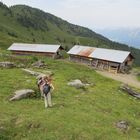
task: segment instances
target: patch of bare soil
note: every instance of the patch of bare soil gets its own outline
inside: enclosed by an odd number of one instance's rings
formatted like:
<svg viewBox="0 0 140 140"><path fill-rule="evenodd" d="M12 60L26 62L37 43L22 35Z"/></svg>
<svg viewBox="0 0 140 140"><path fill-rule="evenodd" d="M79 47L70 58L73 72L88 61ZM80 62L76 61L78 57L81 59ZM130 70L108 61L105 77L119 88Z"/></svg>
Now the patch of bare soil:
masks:
<svg viewBox="0 0 140 140"><path fill-rule="evenodd" d="M101 71L97 70L96 72L103 76L108 77L115 80L119 81L125 84L129 84L127 85L135 87L138 88L140 88L140 83L137 78L136 75L136 73L132 71L130 74L125 74L117 73L119 74L110 73L106 71Z"/></svg>

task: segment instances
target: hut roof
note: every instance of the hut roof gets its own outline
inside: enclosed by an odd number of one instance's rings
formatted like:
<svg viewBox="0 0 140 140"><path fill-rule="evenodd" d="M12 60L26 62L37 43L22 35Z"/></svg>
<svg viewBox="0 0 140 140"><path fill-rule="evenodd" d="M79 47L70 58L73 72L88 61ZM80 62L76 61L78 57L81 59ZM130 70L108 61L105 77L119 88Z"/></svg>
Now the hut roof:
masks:
<svg viewBox="0 0 140 140"><path fill-rule="evenodd" d="M8 49L8 50L15 51L21 51L36 52L43 52L56 53L61 46L60 45L56 45L42 44L33 44L19 43L13 43Z"/></svg>
<svg viewBox="0 0 140 140"><path fill-rule="evenodd" d="M99 48L86 46L75 45L71 50L69 50L68 54L76 55L92 58L99 59L113 62L122 63L126 60L126 59L131 53L127 51L123 51L110 49Z"/></svg>

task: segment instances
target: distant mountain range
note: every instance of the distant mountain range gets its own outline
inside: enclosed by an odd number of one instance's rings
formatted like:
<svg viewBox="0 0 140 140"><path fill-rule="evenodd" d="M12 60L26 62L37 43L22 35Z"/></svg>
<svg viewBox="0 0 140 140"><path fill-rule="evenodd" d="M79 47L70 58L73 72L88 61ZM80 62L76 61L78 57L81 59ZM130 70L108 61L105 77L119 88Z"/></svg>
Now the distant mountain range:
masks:
<svg viewBox="0 0 140 140"><path fill-rule="evenodd" d="M130 46L137 47L135 48L140 48L140 28L132 28L134 29L130 28L118 28L116 29L97 29L96 31L100 33L110 39L114 41L121 42L119 43L124 43Z"/></svg>
<svg viewBox="0 0 140 140"><path fill-rule="evenodd" d="M134 56L136 59L135 64L140 66L140 50L135 48L130 47L127 45L115 42L110 40L102 35L95 32L90 29L80 26L72 24L64 20L49 13L43 11L39 9L30 7L25 5L17 5L10 7L8 7L4 4L0 2L0 49L5 49L15 42L37 43L54 44L60 44L67 50L69 50L72 46L76 44L83 45L87 45L95 47L108 48L122 50L131 51Z"/></svg>

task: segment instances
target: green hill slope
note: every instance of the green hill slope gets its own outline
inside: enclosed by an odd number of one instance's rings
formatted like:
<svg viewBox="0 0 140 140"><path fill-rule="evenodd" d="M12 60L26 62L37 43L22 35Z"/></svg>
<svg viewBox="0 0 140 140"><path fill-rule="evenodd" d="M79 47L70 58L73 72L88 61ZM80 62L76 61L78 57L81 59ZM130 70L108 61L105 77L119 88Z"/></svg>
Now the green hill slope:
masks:
<svg viewBox="0 0 140 140"><path fill-rule="evenodd" d="M15 102L9 102L8 99L13 93L16 90L26 88L30 89L34 89L39 96L38 88L36 84L36 78L24 72L20 69L0 69L0 78L1 76L0 85L0 140L20 140L18 139L26 140L93 140L124 140L128 139L133 140L138 140L140 135L139 129L140 125L139 117L140 113L139 106L140 102L132 97L121 91L119 89L121 83L115 81L101 76L97 74L94 70L89 68L85 66L59 60L54 60L42 58L47 64L47 69L44 68L40 71L44 72L48 70L54 73L53 79L53 83L55 87L52 100L55 105L47 110L44 107L44 101L39 98L26 99ZM84 82L94 84L94 86L90 86L85 89L77 89L73 87L69 87L66 83L70 81L75 79L80 79ZM116 123L121 120L124 120L128 122L130 128L123 131L116 127ZM33 57L27 59L23 55L21 58L17 56L16 60L20 62L23 58L28 60L27 61L29 64ZM23 62L27 65L26 61ZM34 69L36 71L40 69Z"/></svg>
<svg viewBox="0 0 140 140"><path fill-rule="evenodd" d="M111 48L115 49L128 50L132 52L136 59L135 64L140 65L140 61L138 61L140 58L140 50L138 49L130 48L126 45L118 43L113 42L106 38L101 35L98 34L87 28L76 25L74 25L55 16L45 12L38 9L23 5L19 5L13 6L9 8L5 5L0 2L0 34L1 38L0 39L0 47L5 49L6 48L14 42L20 42L41 43L62 44L67 50L75 44L87 45L106 48Z"/></svg>

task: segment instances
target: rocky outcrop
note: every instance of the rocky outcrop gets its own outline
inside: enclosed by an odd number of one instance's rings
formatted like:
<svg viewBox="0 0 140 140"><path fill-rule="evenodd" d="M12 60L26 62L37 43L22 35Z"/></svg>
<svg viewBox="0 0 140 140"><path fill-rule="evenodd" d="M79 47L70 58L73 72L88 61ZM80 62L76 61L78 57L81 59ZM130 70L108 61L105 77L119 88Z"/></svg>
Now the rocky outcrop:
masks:
<svg viewBox="0 0 140 140"><path fill-rule="evenodd" d="M36 62L31 65L34 67L39 68L43 68L47 66L44 61L39 60L39 61Z"/></svg>
<svg viewBox="0 0 140 140"><path fill-rule="evenodd" d="M22 69L23 71L33 76L36 76L37 79L40 79L38 78L48 75L46 76L50 76L54 74L50 71L45 71L44 73L38 72L28 69Z"/></svg>
<svg viewBox="0 0 140 140"><path fill-rule="evenodd" d="M28 69L21 69L27 73L31 74L29 75L37 76L42 75L42 73L33 71Z"/></svg>
<svg viewBox="0 0 140 140"><path fill-rule="evenodd" d="M17 66L13 63L11 62L0 62L0 67L5 68L12 68Z"/></svg>

